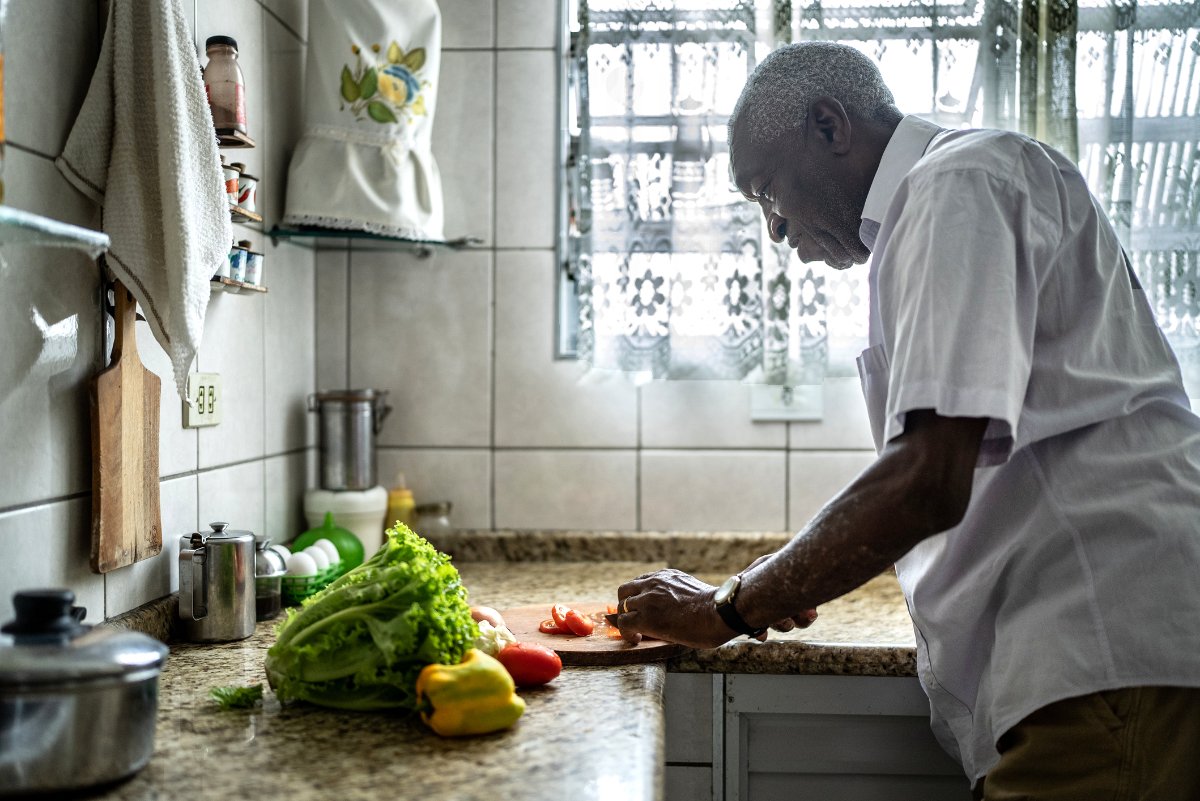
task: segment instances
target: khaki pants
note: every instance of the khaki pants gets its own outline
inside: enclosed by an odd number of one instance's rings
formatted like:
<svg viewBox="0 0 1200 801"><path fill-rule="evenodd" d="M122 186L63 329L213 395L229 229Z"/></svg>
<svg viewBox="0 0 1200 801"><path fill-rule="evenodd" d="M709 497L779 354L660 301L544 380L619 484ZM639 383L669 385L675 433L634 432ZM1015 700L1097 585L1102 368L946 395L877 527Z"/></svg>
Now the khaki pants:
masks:
<svg viewBox="0 0 1200 801"><path fill-rule="evenodd" d="M1200 801L1200 689L1169 687L1134 687L1090 694L1053 703L1034 712L1003 735L997 746L1002 759L974 789L975 799L991 801Z"/></svg>

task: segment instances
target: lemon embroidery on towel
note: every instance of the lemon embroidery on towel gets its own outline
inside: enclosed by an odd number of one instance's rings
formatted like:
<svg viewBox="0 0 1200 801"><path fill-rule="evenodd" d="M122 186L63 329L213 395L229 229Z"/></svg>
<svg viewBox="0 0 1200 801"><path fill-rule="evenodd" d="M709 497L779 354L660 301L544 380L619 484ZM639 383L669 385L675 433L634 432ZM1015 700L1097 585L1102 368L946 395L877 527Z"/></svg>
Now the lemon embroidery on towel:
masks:
<svg viewBox="0 0 1200 801"><path fill-rule="evenodd" d="M426 116L424 90L431 85L418 77L427 60L425 48L415 48L406 53L394 40L388 46L383 58L378 59L383 48L378 43L370 45L368 54L358 44L351 44L351 50L356 60L353 70L349 64L345 64L341 73L341 110L349 109L358 121L368 118L379 123L397 123L403 118Z"/></svg>

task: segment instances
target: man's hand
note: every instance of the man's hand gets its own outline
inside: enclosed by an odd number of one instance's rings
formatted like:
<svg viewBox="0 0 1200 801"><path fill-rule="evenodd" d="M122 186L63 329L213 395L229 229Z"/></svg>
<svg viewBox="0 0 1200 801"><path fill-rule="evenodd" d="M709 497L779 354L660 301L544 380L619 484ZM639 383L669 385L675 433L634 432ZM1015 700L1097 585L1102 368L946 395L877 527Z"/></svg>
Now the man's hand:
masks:
<svg viewBox="0 0 1200 801"><path fill-rule="evenodd" d="M618 587L618 626L625 640L635 644L640 641L643 634L694 648L713 648L733 638L737 634L727 627L716 612L713 601L716 588L676 569L664 569L638 577Z"/></svg>
<svg viewBox="0 0 1200 801"><path fill-rule="evenodd" d="M618 587L618 627L625 640L637 644L644 635L697 648L713 648L731 639L738 634L728 627L716 612L713 597L717 589L684 572L674 569L664 569L638 577ZM782 631L808 627L817 617L816 610L807 610L797 615L774 623L771 628ZM752 566L773 555L767 555L756 560ZM756 639L764 640L768 637L765 632Z"/></svg>

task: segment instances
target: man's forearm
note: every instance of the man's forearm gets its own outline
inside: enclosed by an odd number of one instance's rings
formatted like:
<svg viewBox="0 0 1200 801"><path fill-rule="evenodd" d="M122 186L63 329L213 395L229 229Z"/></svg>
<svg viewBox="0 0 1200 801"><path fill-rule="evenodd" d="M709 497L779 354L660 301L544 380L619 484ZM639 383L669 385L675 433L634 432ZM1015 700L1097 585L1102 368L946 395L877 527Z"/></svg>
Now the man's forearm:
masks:
<svg viewBox="0 0 1200 801"><path fill-rule="evenodd" d="M770 559L745 572L736 603L741 616L752 626L763 626L801 613L849 592L885 570L920 541L957 524L966 508L978 445L987 421L955 421L949 418L934 418L935 422L921 434L926 441L911 439L909 433L891 443L876 461L818 513L802 531Z"/></svg>

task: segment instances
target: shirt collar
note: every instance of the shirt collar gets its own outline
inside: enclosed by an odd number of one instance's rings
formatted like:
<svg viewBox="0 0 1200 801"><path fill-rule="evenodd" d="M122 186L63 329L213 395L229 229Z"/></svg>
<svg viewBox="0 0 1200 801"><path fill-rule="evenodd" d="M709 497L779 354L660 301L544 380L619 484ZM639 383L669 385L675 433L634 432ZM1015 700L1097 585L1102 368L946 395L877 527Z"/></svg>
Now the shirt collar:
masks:
<svg viewBox="0 0 1200 801"><path fill-rule="evenodd" d="M932 138L943 129L932 123L912 115L906 115L897 126L886 147L871 185L864 207L859 237L869 249L873 249L880 225L902 180L923 156Z"/></svg>

